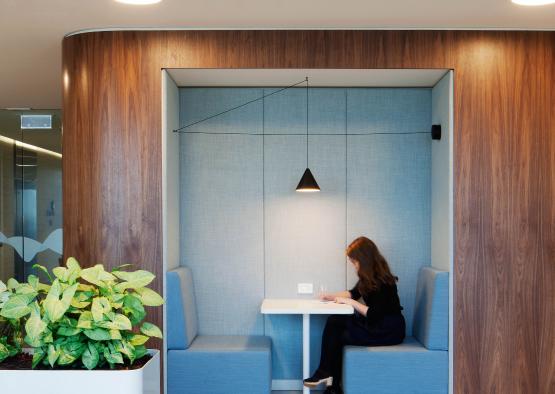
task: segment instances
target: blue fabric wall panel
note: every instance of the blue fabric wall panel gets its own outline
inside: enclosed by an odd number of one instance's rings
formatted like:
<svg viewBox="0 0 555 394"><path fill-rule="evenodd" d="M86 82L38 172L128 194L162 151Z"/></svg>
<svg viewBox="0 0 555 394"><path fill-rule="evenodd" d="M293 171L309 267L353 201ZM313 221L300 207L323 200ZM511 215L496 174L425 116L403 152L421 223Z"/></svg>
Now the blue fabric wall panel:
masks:
<svg viewBox="0 0 555 394"><path fill-rule="evenodd" d="M298 315L266 315L264 319L265 329L265 335L272 337L272 379L299 379L302 375L302 316Z"/></svg>
<svg viewBox="0 0 555 394"><path fill-rule="evenodd" d="M180 125L183 126L203 119L260 97L263 95L263 89L259 88L180 88ZM187 131L211 133L261 132L262 116L262 101L257 101L241 108L190 127Z"/></svg>
<svg viewBox="0 0 555 394"><path fill-rule="evenodd" d="M345 103L346 89L336 88L315 88L309 90L309 133L319 134L322 133L345 133Z"/></svg>
<svg viewBox="0 0 555 394"><path fill-rule="evenodd" d="M265 98L264 108L265 133L271 134L274 133L288 133L293 134L306 132L306 93L305 89L299 88L293 88ZM276 92L277 88L265 89L265 94Z"/></svg>
<svg viewBox="0 0 555 394"><path fill-rule="evenodd" d="M347 204L348 214L347 225L349 240L362 234L374 240L388 261L395 275L399 277L398 288L407 323L407 333L411 334L415 292L419 268L430 263L430 178L431 146L429 134L418 134L414 135L393 135L349 136L348 157L348 185ZM351 268L348 273L350 286L356 282L356 275Z"/></svg>
<svg viewBox="0 0 555 394"><path fill-rule="evenodd" d="M260 137L240 135L204 135L190 134L181 136L181 194L182 198L181 221L181 264L192 269L194 279L199 321L199 333L203 335L232 334L237 335L263 333L263 321L259 311L260 302L264 297L262 214L262 147Z"/></svg>
<svg viewBox="0 0 555 394"><path fill-rule="evenodd" d="M302 315L267 315L265 318L265 331L266 335L272 338L272 367L273 371L272 376L273 379L302 379ZM322 333L327 317L324 315L315 315L311 317L310 337L311 339L311 366L315 368L318 365L320 357Z"/></svg>
<svg viewBox="0 0 555 394"><path fill-rule="evenodd" d="M266 297L275 298L293 298L297 296L297 283L312 282L315 290L322 284L332 291L342 290L345 286L345 260L344 256L345 238L345 142L344 136L319 135L310 137L310 167L324 193L296 193L295 188L306 166L306 138L302 136L265 136L265 181L266 281Z"/></svg>
<svg viewBox="0 0 555 394"><path fill-rule="evenodd" d="M394 89L390 88L376 89L353 88L348 90L348 129L350 133L382 132L387 133L416 132L425 132L430 131L431 123L431 89L417 88L400 88Z"/></svg>
<svg viewBox="0 0 555 394"><path fill-rule="evenodd" d="M263 297L296 297L296 284L302 281L313 282L317 291L318 284L325 283L331 291L343 289L355 281L354 273L344 260L343 252L345 241L364 234L375 240L400 278L399 287L409 334L412 326L412 315L418 268L430 264L430 135L348 136L348 178L345 178L345 136L310 136L310 166L323 191L318 194L301 194L293 192L306 165L306 90L298 88L265 98L264 129L267 134L277 133L302 134L294 136L265 136L264 170L266 202L262 208L262 136L235 136L181 135L182 249L182 264L193 268L199 312L199 329L201 334L265 334L273 338L273 379L296 379L301 375L301 316L267 316L262 323L259 307ZM431 89L354 89L310 88L310 133L345 133L345 91L348 95L348 129L350 133L387 132L428 132L431 125ZM188 88L181 90L181 125L197 120L262 95L263 88L247 89ZM194 127L189 131L218 132L262 132L262 101ZM324 316L312 319L312 366L317 362ZM347 219L345 224L345 182L348 188ZM267 241L263 243L263 222Z"/></svg>
<svg viewBox="0 0 555 394"><path fill-rule="evenodd" d="M267 134L279 133L302 134L306 132L306 88L293 88L265 98L265 130ZM329 88L309 88L309 133L319 134L324 133L342 133L345 129L345 89ZM276 92L275 88L265 89L265 94Z"/></svg>

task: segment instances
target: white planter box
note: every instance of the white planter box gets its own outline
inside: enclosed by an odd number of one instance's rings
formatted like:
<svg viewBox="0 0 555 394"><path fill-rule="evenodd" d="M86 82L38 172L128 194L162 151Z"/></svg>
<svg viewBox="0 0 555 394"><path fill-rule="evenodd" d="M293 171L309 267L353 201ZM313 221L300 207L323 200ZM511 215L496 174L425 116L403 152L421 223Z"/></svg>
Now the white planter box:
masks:
<svg viewBox="0 0 555 394"><path fill-rule="evenodd" d="M160 355L157 350L151 351L152 358L140 369L120 371L114 370L0 370L0 393L24 394L50 393L61 394L160 394Z"/></svg>

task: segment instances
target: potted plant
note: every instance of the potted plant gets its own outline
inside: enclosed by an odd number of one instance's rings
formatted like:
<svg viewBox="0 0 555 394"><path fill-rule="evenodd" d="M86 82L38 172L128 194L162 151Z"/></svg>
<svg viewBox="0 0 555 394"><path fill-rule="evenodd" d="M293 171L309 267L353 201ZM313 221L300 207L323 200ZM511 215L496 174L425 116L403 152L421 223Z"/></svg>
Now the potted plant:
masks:
<svg viewBox="0 0 555 394"><path fill-rule="evenodd" d="M29 275L27 282L20 283L12 278L5 284L0 281L0 392L23 394L47 393L66 394L105 394L109 393L128 394L160 393L159 351L147 350L145 344L151 337L162 338L162 332L155 325L144 321L146 315L145 306L159 306L163 304L163 300L158 293L146 287L155 278L151 272L140 270L131 272L125 270L128 265L117 268L108 273L102 265L82 269L75 258L69 258L65 267L57 267L52 270L53 276L43 266L34 265L49 278L49 283L41 283L37 275Z"/></svg>

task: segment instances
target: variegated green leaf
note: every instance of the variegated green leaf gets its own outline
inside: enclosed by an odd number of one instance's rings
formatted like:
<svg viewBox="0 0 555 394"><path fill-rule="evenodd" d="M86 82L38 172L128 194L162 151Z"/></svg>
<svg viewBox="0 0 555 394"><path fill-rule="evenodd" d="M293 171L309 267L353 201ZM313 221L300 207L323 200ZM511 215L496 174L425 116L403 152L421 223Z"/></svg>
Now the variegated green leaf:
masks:
<svg viewBox="0 0 555 394"><path fill-rule="evenodd" d="M142 345L146 343L149 339L149 337L144 335L137 334L132 336L131 336L129 340L132 345L135 346Z"/></svg>
<svg viewBox="0 0 555 394"><path fill-rule="evenodd" d="M119 330L132 330L132 325L130 321L125 315L112 313L108 316L110 320L106 321L96 322L96 326L103 328Z"/></svg>
<svg viewBox="0 0 555 394"><path fill-rule="evenodd" d="M114 272L115 277L116 276L125 282L120 283L115 286L115 290L121 293L122 292L127 289L135 289L143 287L147 285L153 281L155 277L152 273L142 270L132 272L118 271Z"/></svg>
<svg viewBox="0 0 555 394"><path fill-rule="evenodd" d="M10 352L7 346L0 342L0 362L1 362L10 356Z"/></svg>
<svg viewBox="0 0 555 394"><path fill-rule="evenodd" d="M58 279L62 282L67 282L68 271L67 268L63 267L55 267L52 271L56 277Z"/></svg>
<svg viewBox="0 0 555 394"><path fill-rule="evenodd" d="M139 298L143 305L148 306L161 306L164 302L163 298L156 292L148 288L144 287L135 289L135 292L139 294Z"/></svg>
<svg viewBox="0 0 555 394"><path fill-rule="evenodd" d="M43 304L46 314L51 322L55 322L62 317L71 305L71 301L74 295L78 285L76 284L69 286L62 292L60 283L57 278L52 285L50 290Z"/></svg>
<svg viewBox="0 0 555 394"><path fill-rule="evenodd" d="M31 267L33 268L43 272L49 279L51 283L53 280L53 279L51 275L47 269L47 268L43 266L38 264L35 264Z"/></svg>
<svg viewBox="0 0 555 394"><path fill-rule="evenodd" d="M99 355L97 350L94 345L90 344L89 342L87 347L84 351L82 355L82 362L85 367L90 370L95 368L98 364L99 360Z"/></svg>
<svg viewBox="0 0 555 394"><path fill-rule="evenodd" d="M22 283L15 289L16 294L29 294L35 296L37 295L37 291L36 290L33 286L27 283Z"/></svg>
<svg viewBox="0 0 555 394"><path fill-rule="evenodd" d="M82 353L87 349L85 344L77 340L74 341L70 341L60 346L60 355L57 361L58 365L69 365L81 357Z"/></svg>
<svg viewBox="0 0 555 394"><path fill-rule="evenodd" d="M35 304L30 315L25 324L25 330L27 335L31 341L37 341L44 332L48 325L42 320L40 313L38 309L38 304Z"/></svg>
<svg viewBox="0 0 555 394"><path fill-rule="evenodd" d="M0 310L0 315L6 318L11 319L18 319L23 317L27 315L31 312L29 305L34 298L34 294L18 294L16 295L12 295L4 304L1 311Z"/></svg>
<svg viewBox="0 0 555 394"><path fill-rule="evenodd" d="M32 368L34 369L44 358L46 354L44 350L41 348L39 347L34 349L32 363Z"/></svg>
<svg viewBox="0 0 555 394"><path fill-rule="evenodd" d="M107 341L112 339L110 334L109 331L101 328L93 328L95 329L87 330L87 329L83 331L86 336L92 340L97 341Z"/></svg>
<svg viewBox="0 0 555 394"><path fill-rule="evenodd" d="M78 288L77 290L83 292L95 292L96 288L95 286L81 283L79 283Z"/></svg>
<svg viewBox="0 0 555 394"><path fill-rule="evenodd" d="M148 352L148 351L144 345L139 345L141 346L135 346L135 359L139 359L146 355Z"/></svg>
<svg viewBox="0 0 555 394"><path fill-rule="evenodd" d="M126 315L129 316L131 321L133 325L137 325L145 318L146 312L139 298L131 294L127 294L124 299L124 303L123 310Z"/></svg>
<svg viewBox="0 0 555 394"><path fill-rule="evenodd" d="M151 323L145 322L141 327L140 329L141 333L142 333L150 337L154 337L161 338L163 337L161 330L155 325Z"/></svg>
<svg viewBox="0 0 555 394"><path fill-rule="evenodd" d="M80 277L86 281L90 283L94 284L100 287L105 288L107 287L107 282L115 281L115 276L105 271L103 265L98 264L93 267L88 268L81 270Z"/></svg>
<svg viewBox="0 0 555 394"><path fill-rule="evenodd" d="M12 278L9 278L7 282L7 286L8 290L12 290L16 289L19 285L19 283L16 279Z"/></svg>
<svg viewBox="0 0 555 394"><path fill-rule="evenodd" d="M83 330L79 328L64 326L60 326L62 327L59 327L56 333L57 333L57 335L69 337L79 334L79 333Z"/></svg>
<svg viewBox="0 0 555 394"><path fill-rule="evenodd" d="M5 303L7 302L10 297L11 293L7 291L0 293L0 309L4 307Z"/></svg>
<svg viewBox="0 0 555 394"><path fill-rule="evenodd" d="M52 368L54 366L60 354L59 350L53 345L52 344L48 346L47 355L48 362Z"/></svg>
<svg viewBox="0 0 555 394"><path fill-rule="evenodd" d="M121 332L119 330L115 329L110 329L109 332L110 336L112 340L121 340L122 338Z"/></svg>
<svg viewBox="0 0 555 394"><path fill-rule="evenodd" d="M66 264L68 271L67 281L70 283L74 283L77 278L79 278L81 274L81 268L79 264L75 258L73 257L69 257L66 263Z"/></svg>
<svg viewBox="0 0 555 394"><path fill-rule="evenodd" d="M97 297L92 300L91 310L94 321L97 322L104 320L104 314L111 312L111 306L107 298L103 297Z"/></svg>
<svg viewBox="0 0 555 394"><path fill-rule="evenodd" d="M78 328L87 329L92 329L93 319L92 313L89 311L84 311L79 317L77 325Z"/></svg>
<svg viewBox="0 0 555 394"><path fill-rule="evenodd" d="M118 352L111 346L112 350L111 352L109 348L105 348L104 351L104 357L109 364L123 364L123 359L122 355Z"/></svg>
<svg viewBox="0 0 555 394"><path fill-rule="evenodd" d="M39 278L36 276L31 274L30 276L29 274L27 281L30 286L35 290L38 291L39 289Z"/></svg>
<svg viewBox="0 0 555 394"><path fill-rule="evenodd" d="M119 340L121 341L116 341L114 345L116 351L124 355L132 362L134 361L135 357L135 350L134 346L130 343L124 340Z"/></svg>

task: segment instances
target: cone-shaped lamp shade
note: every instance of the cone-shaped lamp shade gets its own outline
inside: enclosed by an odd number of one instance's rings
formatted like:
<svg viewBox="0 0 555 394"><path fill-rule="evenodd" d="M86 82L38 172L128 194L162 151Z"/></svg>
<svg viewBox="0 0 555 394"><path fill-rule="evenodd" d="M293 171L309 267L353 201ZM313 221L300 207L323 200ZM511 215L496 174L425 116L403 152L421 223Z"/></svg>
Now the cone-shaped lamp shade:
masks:
<svg viewBox="0 0 555 394"><path fill-rule="evenodd" d="M306 168L306 169L296 189L297 192L319 192L320 188L315 179L309 168Z"/></svg>

